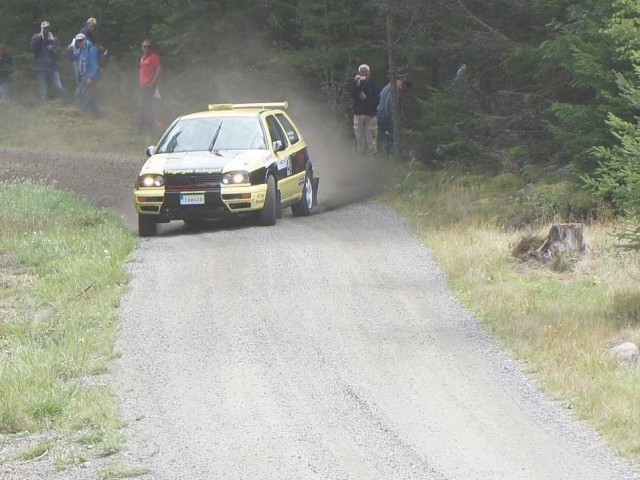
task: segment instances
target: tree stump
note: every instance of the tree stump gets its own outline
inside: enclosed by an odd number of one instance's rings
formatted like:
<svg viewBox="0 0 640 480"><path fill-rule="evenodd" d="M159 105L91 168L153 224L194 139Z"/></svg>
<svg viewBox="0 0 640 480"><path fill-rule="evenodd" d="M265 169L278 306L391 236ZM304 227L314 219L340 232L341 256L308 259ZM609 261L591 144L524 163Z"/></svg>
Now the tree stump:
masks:
<svg viewBox="0 0 640 480"><path fill-rule="evenodd" d="M538 249L538 253L546 252L552 255L555 253L570 252L585 253L588 249L588 244L584 236L582 224L576 223L569 223L565 224L556 224L552 225L547 239Z"/></svg>

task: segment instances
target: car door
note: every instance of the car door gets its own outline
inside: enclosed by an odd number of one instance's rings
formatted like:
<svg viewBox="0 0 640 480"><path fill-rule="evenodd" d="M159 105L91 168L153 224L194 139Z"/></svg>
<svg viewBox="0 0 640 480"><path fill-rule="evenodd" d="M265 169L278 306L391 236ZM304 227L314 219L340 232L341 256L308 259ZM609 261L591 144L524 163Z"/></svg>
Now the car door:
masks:
<svg viewBox="0 0 640 480"><path fill-rule="evenodd" d="M277 168L278 184L281 195L281 201L285 202L289 199L301 193L300 178L304 178L304 170L301 175L298 162L294 162L295 155L299 149L289 138L283 127L274 114L267 114L265 120L271 139L272 145L276 142L280 142L281 148L275 152Z"/></svg>

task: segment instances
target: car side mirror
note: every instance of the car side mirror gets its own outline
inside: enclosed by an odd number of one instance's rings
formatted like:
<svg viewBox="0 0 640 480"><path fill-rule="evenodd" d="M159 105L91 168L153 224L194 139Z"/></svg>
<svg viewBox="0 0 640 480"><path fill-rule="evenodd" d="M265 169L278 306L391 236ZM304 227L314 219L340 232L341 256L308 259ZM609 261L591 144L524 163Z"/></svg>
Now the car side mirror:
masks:
<svg viewBox="0 0 640 480"><path fill-rule="evenodd" d="M283 141L277 140L273 142L273 149L276 153L277 152L284 150L285 148L282 142Z"/></svg>
<svg viewBox="0 0 640 480"><path fill-rule="evenodd" d="M148 146L145 153L147 158L153 155L154 149L155 151L155 146Z"/></svg>

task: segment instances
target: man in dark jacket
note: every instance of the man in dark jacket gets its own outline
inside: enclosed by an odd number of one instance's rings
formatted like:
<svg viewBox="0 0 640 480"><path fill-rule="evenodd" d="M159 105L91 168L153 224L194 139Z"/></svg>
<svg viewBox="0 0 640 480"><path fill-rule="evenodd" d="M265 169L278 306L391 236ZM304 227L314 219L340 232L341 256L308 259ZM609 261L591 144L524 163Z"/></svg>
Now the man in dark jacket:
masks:
<svg viewBox="0 0 640 480"><path fill-rule="evenodd" d="M368 65L364 64L359 66L358 73L354 78L351 88L351 95L353 102L354 131L356 140L357 149L359 153L377 153L377 125L376 114L379 101L379 91L376 85L370 78L370 69Z"/></svg>
<svg viewBox="0 0 640 480"><path fill-rule="evenodd" d="M30 47L33 54L33 65L36 75L41 103L46 103L48 96L48 91L49 86L55 90L59 100L65 101L65 92L62 86L58 70L57 62L61 54L61 50L59 41L50 31L50 24L46 21L42 21L40 32L33 35L30 42Z"/></svg>
<svg viewBox="0 0 640 480"><path fill-rule="evenodd" d="M377 108L378 136L378 147L383 153L391 154L394 142L393 119L393 115L391 93L391 83L388 83L380 93L380 101ZM404 93L412 88L413 82L404 76L395 80L400 117L402 114L402 100Z"/></svg>

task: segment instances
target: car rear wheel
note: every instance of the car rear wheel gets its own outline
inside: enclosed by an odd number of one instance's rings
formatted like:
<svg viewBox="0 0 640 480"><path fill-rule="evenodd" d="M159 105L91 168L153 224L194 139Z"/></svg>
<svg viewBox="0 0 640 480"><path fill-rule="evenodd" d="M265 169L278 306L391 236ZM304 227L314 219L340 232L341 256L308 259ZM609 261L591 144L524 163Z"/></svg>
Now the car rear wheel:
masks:
<svg viewBox="0 0 640 480"><path fill-rule="evenodd" d="M292 212L294 216L308 216L311 214L313 207L313 195L312 180L308 172L305 174L304 187L303 185L302 197L300 201L294 205L292 205Z"/></svg>
<svg viewBox="0 0 640 480"><path fill-rule="evenodd" d="M262 226L270 226L275 225L277 217L277 196L275 178L270 174L267 179L267 188L265 202L263 208L258 213L258 223Z"/></svg>
<svg viewBox="0 0 640 480"><path fill-rule="evenodd" d="M157 224L154 218L148 215L142 215L138 214L138 229L140 237L147 237L156 235L157 231Z"/></svg>

